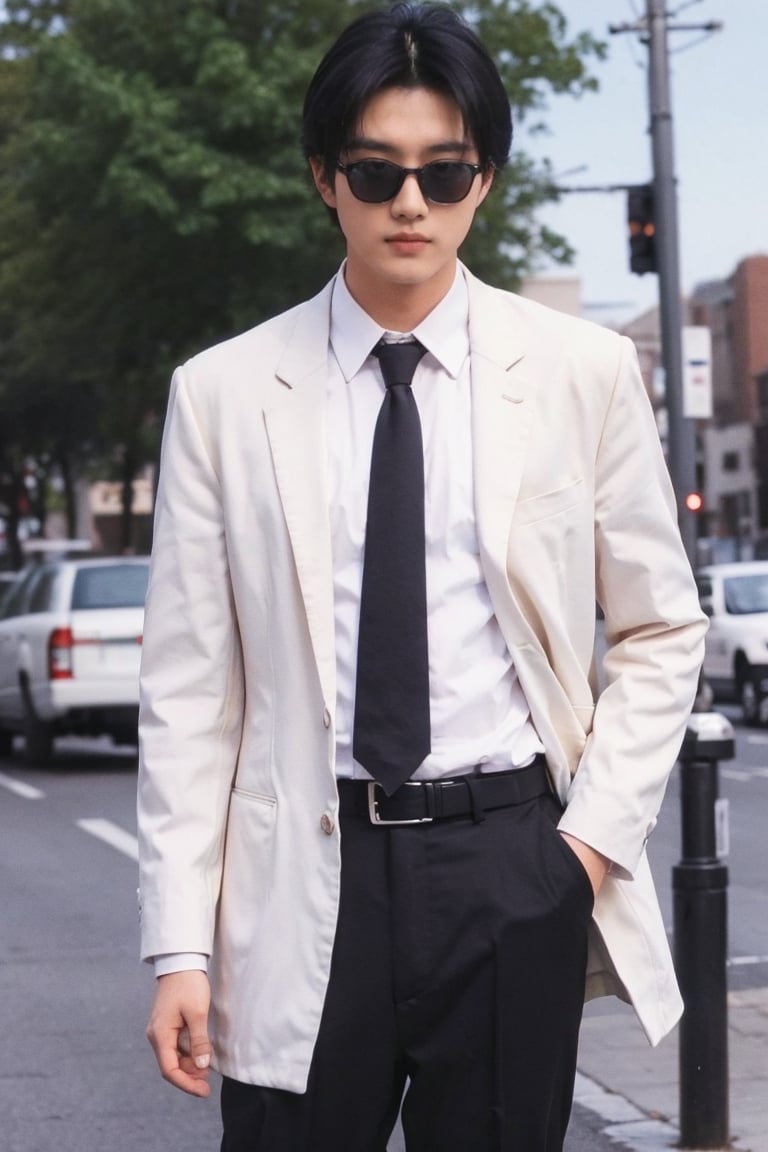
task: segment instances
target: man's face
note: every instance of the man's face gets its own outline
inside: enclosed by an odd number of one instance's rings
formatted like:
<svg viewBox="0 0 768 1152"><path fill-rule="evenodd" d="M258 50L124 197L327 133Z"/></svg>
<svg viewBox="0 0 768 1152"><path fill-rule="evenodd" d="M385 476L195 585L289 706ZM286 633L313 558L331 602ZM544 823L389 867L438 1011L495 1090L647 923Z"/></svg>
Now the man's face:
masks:
<svg viewBox="0 0 768 1152"><path fill-rule="evenodd" d="M437 204L425 198L414 175L409 175L393 198L380 204L362 202L353 195L346 175L338 170L331 181L326 179L319 158L311 161L316 185L325 203L336 210L347 245L346 281L354 298L375 317L377 300L382 297L408 299L426 314L445 294L453 283L457 251L469 231L476 210L491 187L492 173L477 173L466 198L456 204ZM367 159L385 160L409 168L417 168L438 160L454 160L477 163L477 152L465 131L460 110L450 98L426 88L390 88L377 93L365 107L348 146L340 158L344 165Z"/></svg>

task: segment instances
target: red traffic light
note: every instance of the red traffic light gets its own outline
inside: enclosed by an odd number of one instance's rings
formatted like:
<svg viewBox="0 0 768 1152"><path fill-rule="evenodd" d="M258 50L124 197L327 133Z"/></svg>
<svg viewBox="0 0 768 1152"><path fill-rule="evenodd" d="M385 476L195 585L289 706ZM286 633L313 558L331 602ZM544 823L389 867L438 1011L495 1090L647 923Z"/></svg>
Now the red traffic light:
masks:
<svg viewBox="0 0 768 1152"><path fill-rule="evenodd" d="M703 509L704 503L702 494L698 492L689 492L685 498L685 507L690 511L695 513L699 512Z"/></svg>
<svg viewBox="0 0 768 1152"><path fill-rule="evenodd" d="M651 184L633 186L628 189L627 212L630 252L630 268L633 273L640 274L657 271L657 258L655 237L654 198L654 190Z"/></svg>

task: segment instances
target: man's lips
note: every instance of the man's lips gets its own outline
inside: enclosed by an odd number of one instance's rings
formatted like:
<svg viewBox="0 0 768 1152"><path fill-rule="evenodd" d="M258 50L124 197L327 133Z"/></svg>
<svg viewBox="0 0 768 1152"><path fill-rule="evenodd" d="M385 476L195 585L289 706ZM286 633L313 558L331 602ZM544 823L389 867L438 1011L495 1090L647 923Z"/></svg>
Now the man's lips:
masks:
<svg viewBox="0 0 768 1152"><path fill-rule="evenodd" d="M422 236L417 232L401 232L394 236L387 236L387 242L391 248L395 248L401 252L418 252L431 242L426 236Z"/></svg>

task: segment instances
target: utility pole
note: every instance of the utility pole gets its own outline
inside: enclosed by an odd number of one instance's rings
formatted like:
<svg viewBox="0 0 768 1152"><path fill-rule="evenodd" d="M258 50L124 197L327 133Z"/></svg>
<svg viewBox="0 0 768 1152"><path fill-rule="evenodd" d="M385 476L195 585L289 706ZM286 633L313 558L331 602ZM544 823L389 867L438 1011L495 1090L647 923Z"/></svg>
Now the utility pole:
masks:
<svg viewBox="0 0 768 1152"><path fill-rule="evenodd" d="M649 47L649 104L652 145L653 179L662 357L668 418L668 464L677 500L678 520L685 549L692 564L696 561L696 515L685 506L686 496L696 490L696 446L694 421L684 414L683 396L682 315L680 282L677 195L674 154L672 103L670 89L667 34L669 30L714 31L721 26L713 22L694 25L670 25L664 0L646 0L646 18L638 24L610 26L610 33L643 31Z"/></svg>
<svg viewBox="0 0 768 1152"><path fill-rule="evenodd" d="M656 224L662 359L664 367L666 404L668 417L669 466L677 501L678 519L685 549L692 564L696 561L696 521L684 503L686 495L696 489L696 450L694 421L684 415L683 394L682 317L679 260L677 190L674 160L673 120L669 77L666 0L647 0L647 17L649 29L649 103L654 179L654 204Z"/></svg>

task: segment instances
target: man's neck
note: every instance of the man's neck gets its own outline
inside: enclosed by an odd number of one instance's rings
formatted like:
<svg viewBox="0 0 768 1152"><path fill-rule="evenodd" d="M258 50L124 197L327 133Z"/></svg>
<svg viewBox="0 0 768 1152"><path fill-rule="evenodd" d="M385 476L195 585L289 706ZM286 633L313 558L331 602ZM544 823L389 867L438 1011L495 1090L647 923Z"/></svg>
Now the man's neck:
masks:
<svg viewBox="0 0 768 1152"><path fill-rule="evenodd" d="M374 287L366 283L359 283L352 271L351 275L348 264L345 270L345 282L350 294L359 306L378 324L384 329L399 332L410 332L418 326L448 294L454 282L456 265L445 270L446 274L422 284L381 283Z"/></svg>

